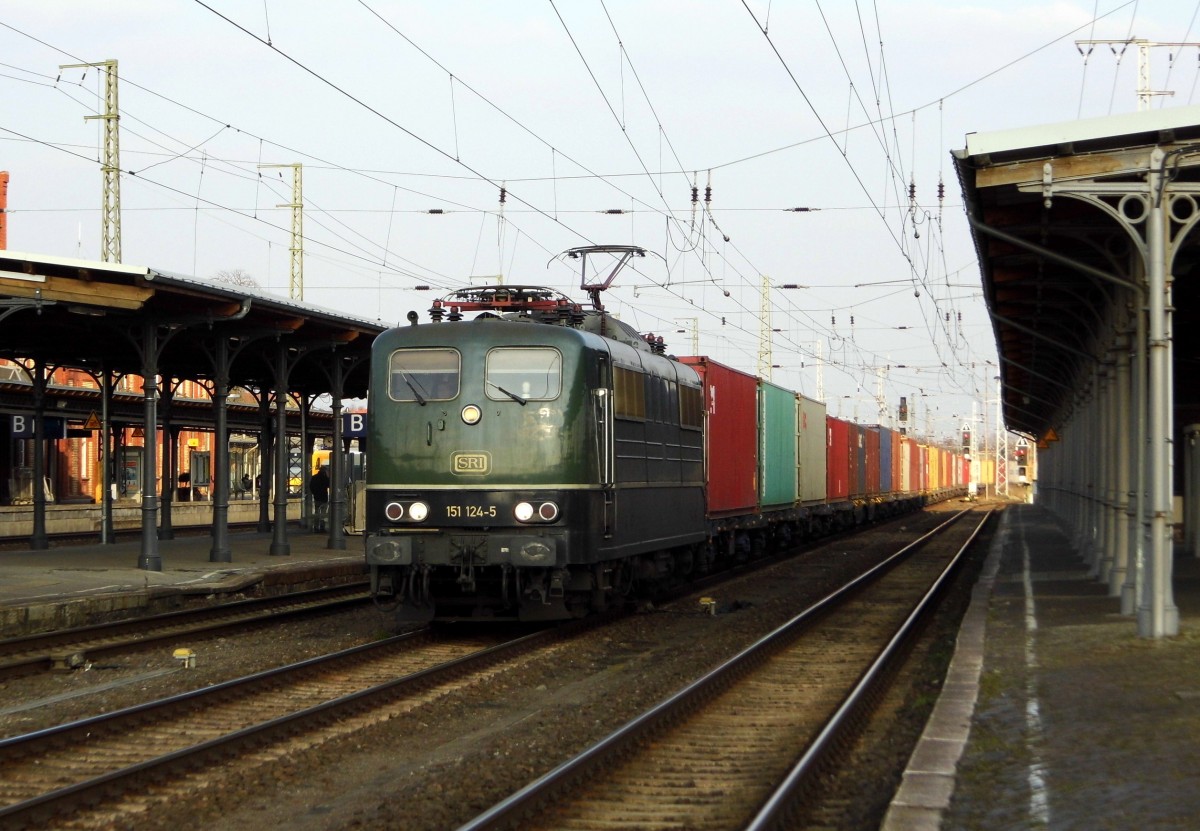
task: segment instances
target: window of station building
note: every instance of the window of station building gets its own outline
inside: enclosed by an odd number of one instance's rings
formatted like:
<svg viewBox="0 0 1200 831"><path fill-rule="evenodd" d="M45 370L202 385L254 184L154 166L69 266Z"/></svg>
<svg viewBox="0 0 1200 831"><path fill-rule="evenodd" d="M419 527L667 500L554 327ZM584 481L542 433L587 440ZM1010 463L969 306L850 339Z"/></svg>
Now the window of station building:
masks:
<svg viewBox="0 0 1200 831"><path fill-rule="evenodd" d="M392 400L418 402L448 400L455 398L459 392L461 357L456 349L409 349L392 352L389 363L389 395Z"/></svg>
<svg viewBox="0 0 1200 831"><path fill-rule="evenodd" d="M645 374L641 372L621 367L613 367L614 402L614 413L617 417L644 420L646 416Z"/></svg>
<svg viewBox="0 0 1200 831"><path fill-rule="evenodd" d="M702 429L703 409L703 394L700 388L689 387L680 385L678 389L679 395L679 416L681 428L698 430Z"/></svg>
<svg viewBox="0 0 1200 831"><path fill-rule="evenodd" d="M487 355L485 375L485 392L488 398L495 400L552 400L558 398L561 392L562 376L562 357L558 350L547 347L505 347L491 350Z"/></svg>

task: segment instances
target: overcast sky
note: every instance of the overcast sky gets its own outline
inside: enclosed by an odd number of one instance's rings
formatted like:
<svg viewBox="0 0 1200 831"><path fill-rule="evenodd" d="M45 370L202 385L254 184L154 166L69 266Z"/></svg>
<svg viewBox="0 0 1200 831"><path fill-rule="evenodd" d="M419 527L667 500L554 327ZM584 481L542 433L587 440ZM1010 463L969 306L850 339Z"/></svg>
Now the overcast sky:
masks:
<svg viewBox="0 0 1200 831"><path fill-rule="evenodd" d="M605 303L639 331L663 335L672 354L698 352L752 373L759 367L761 283L770 282L773 381L829 402L830 413L877 423L879 379L892 412L902 395L937 435L950 435L986 392L994 409L995 348L951 156L968 134L1136 111L1137 48L1077 46L1076 40L1200 41L1196 0L1084 0L964 3L960 0L517 0L502 2L360 0L11 0L0 5L0 169L10 171L8 248L32 253L100 259L100 121L100 73L61 64L120 62L122 261L201 278L239 269L277 295L289 289L291 170L259 167L303 163L304 301L392 325L456 287L495 282L546 285L579 297L578 263L555 258L567 248L592 244L639 245L650 253L619 276ZM1194 46L1150 48L1152 88L1155 108L1196 104L1200 50Z"/></svg>

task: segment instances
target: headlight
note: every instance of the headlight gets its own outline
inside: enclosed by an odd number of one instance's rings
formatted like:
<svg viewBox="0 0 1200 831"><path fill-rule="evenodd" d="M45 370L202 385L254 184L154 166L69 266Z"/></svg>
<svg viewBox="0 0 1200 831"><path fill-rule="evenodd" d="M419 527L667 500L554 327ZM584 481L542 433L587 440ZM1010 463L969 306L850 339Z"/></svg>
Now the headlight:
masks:
<svg viewBox="0 0 1200 831"><path fill-rule="evenodd" d="M413 502L409 507L408 511L410 519L416 522L422 522L428 517L428 505L422 502Z"/></svg>
<svg viewBox="0 0 1200 831"><path fill-rule="evenodd" d="M481 411L479 407L473 404L463 407L460 414L463 421L468 425L473 425L479 422L481 418Z"/></svg>
<svg viewBox="0 0 1200 831"><path fill-rule="evenodd" d="M544 502L535 507L532 503L523 501L516 504L513 510L514 516L517 521L523 523L552 523L560 517L560 509L556 502L548 501Z"/></svg>
<svg viewBox="0 0 1200 831"><path fill-rule="evenodd" d="M386 505L384 513L386 518L392 522L396 522L402 519L404 515L404 508L399 502L391 502Z"/></svg>

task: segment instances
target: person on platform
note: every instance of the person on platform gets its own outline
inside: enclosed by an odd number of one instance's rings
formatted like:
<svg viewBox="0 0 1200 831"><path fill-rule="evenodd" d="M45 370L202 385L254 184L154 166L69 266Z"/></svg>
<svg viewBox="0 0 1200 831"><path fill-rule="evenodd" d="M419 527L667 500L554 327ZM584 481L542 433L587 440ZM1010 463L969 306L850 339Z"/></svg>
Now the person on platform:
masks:
<svg viewBox="0 0 1200 831"><path fill-rule="evenodd" d="M328 512L328 502L330 481L326 466L322 465L318 471L311 478L309 487L314 503L314 511L313 530L318 533L326 531L326 527Z"/></svg>

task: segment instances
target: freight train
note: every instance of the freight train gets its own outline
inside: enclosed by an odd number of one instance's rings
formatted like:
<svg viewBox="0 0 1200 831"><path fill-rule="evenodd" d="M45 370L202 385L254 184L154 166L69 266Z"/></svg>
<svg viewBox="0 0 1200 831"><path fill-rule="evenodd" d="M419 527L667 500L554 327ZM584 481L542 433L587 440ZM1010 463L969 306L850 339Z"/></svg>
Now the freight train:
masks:
<svg viewBox="0 0 1200 831"><path fill-rule="evenodd" d="M914 441L886 427L861 426L828 416L824 404L705 357L668 357L659 338L644 337L594 303L589 309L550 289L528 285L465 289L433 303L433 322L390 328L374 342L368 405L365 553L375 602L406 620L553 620L580 617L643 594L760 556L775 548L923 505L965 491L968 463L956 453Z"/></svg>

